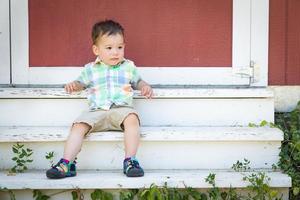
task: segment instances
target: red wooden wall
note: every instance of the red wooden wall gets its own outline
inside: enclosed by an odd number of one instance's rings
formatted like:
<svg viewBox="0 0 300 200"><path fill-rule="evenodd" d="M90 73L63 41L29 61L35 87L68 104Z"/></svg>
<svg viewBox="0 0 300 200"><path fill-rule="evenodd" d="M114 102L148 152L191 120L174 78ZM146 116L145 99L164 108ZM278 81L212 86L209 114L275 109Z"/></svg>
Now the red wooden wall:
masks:
<svg viewBox="0 0 300 200"><path fill-rule="evenodd" d="M270 20L269 43L269 85L300 85L300 0L270 0Z"/></svg>
<svg viewBox="0 0 300 200"><path fill-rule="evenodd" d="M185 1L179 0L146 0L142 1L136 0L85 0L29 0L29 16L30 66L81 66L94 58L91 52L90 28L95 21L110 18L118 21L126 28L126 57L135 61L138 66L231 66L232 0L189 0ZM270 0L269 53L269 85L300 85L300 0Z"/></svg>
<svg viewBox="0 0 300 200"><path fill-rule="evenodd" d="M91 51L91 41L90 37L91 27L96 21L111 18L119 22L125 27L126 41L126 57L135 61L138 66L231 66L232 22L232 0L142 0L42 0L29 0L29 48L30 56L29 61L31 67L38 66L80 66L95 59Z"/></svg>

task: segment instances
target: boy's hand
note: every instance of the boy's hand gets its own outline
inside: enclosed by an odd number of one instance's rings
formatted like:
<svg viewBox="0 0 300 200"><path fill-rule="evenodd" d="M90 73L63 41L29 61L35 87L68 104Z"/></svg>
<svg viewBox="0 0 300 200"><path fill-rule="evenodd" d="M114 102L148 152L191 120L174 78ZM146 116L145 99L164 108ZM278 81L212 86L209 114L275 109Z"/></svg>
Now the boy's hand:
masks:
<svg viewBox="0 0 300 200"><path fill-rule="evenodd" d="M151 99L153 95L153 91L150 85L147 84L145 85L141 88L141 95L142 95L149 99L150 97Z"/></svg>
<svg viewBox="0 0 300 200"><path fill-rule="evenodd" d="M137 88L137 89L141 91L141 95L144 96L149 99L150 97L151 99L153 95L153 91L150 85L144 81L142 80L140 81L139 82Z"/></svg>
<svg viewBox="0 0 300 200"><path fill-rule="evenodd" d="M75 92L83 90L84 88L79 82L75 81L72 82L67 84L66 83L65 88L64 86L66 92L70 94L73 92Z"/></svg>

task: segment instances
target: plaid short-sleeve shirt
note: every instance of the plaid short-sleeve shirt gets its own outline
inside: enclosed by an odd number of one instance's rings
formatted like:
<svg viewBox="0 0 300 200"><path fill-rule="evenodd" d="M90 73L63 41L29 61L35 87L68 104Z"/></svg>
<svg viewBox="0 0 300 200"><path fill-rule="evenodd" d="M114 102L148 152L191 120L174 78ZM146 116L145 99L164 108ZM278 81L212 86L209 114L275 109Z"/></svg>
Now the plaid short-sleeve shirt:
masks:
<svg viewBox="0 0 300 200"><path fill-rule="evenodd" d="M137 88L138 83L141 79L137 71L135 64L131 61L126 59L118 65L114 66L108 66L102 62L97 58L95 62L90 63L86 65L80 75L76 80L77 81L85 85L88 90L88 99L90 110L96 110L98 109L109 110L113 104L120 106L128 106L132 107L133 93L133 89Z"/></svg>

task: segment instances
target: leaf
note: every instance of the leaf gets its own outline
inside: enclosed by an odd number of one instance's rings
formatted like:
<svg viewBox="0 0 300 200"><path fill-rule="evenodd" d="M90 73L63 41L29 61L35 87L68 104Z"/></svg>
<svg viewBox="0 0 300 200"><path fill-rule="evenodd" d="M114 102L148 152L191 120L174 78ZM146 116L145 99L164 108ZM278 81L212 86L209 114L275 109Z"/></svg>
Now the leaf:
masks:
<svg viewBox="0 0 300 200"><path fill-rule="evenodd" d="M27 157L29 157L34 153L32 152L28 154L27 153Z"/></svg>
<svg viewBox="0 0 300 200"><path fill-rule="evenodd" d="M18 150L14 147L12 147L12 149L14 153L18 153Z"/></svg>
<svg viewBox="0 0 300 200"><path fill-rule="evenodd" d="M263 120L262 122L261 120L260 126L262 127L267 125L269 123L265 120Z"/></svg>
<svg viewBox="0 0 300 200"><path fill-rule="evenodd" d="M300 192L300 188L298 187L293 187L293 195L297 196Z"/></svg>
<svg viewBox="0 0 300 200"><path fill-rule="evenodd" d="M19 159L17 157L13 157L12 160L15 161Z"/></svg>
<svg viewBox="0 0 300 200"><path fill-rule="evenodd" d="M251 127L257 127L257 125L253 123L249 123L248 126Z"/></svg>
<svg viewBox="0 0 300 200"><path fill-rule="evenodd" d="M71 192L72 196L72 200L77 200L78 199L78 195L76 191L73 191Z"/></svg>
<svg viewBox="0 0 300 200"><path fill-rule="evenodd" d="M27 153L23 148L22 150L22 155L23 153L25 157L27 154Z"/></svg>

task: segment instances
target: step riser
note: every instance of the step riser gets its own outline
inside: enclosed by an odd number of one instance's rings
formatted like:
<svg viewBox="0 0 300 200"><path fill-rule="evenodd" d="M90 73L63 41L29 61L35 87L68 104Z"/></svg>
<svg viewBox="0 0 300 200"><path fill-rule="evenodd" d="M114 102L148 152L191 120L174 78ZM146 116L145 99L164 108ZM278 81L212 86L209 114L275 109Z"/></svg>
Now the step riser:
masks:
<svg viewBox="0 0 300 200"><path fill-rule="evenodd" d="M280 142L244 142L240 141L238 142L141 142L140 148L137 156L142 165L145 169L230 169L237 160L241 161L245 158L251 161L250 168L270 168L278 162L278 158ZM78 157L78 169L121 169L124 156L124 149L123 142L84 142L82 149ZM62 155L64 142L54 142L40 143L36 142L34 143L25 143L26 147L33 149L34 153L32 157L35 162L28 164L28 168L39 169L46 169L50 166L49 161L45 159L46 152L54 151L56 156L54 159L55 164ZM15 155L11 152L13 143L0 143L0 169L10 169L15 163L10 159Z"/></svg>
<svg viewBox="0 0 300 200"><path fill-rule="evenodd" d="M259 124L263 120L270 122L274 122L274 106L273 99L269 98L258 98L256 99L155 99L151 100L141 99L135 99L134 104L140 115L141 122L143 126L195 126L199 125L208 126L233 126L238 125L247 126L250 122ZM69 126L76 117L80 114L82 110L87 109L87 102L83 99L0 99L0 126Z"/></svg>

